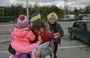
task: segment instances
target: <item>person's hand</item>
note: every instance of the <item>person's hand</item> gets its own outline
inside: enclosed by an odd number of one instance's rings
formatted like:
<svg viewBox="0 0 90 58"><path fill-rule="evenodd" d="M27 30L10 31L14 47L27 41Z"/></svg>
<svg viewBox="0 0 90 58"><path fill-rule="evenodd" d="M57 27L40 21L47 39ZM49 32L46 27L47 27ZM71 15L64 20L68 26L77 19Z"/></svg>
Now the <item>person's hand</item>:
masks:
<svg viewBox="0 0 90 58"><path fill-rule="evenodd" d="M56 39L60 37L55 35L54 38Z"/></svg>
<svg viewBox="0 0 90 58"><path fill-rule="evenodd" d="M58 33L54 33L54 35L60 36L60 34Z"/></svg>
<svg viewBox="0 0 90 58"><path fill-rule="evenodd" d="M43 43L41 41L37 41L37 44L41 45L39 44Z"/></svg>
<svg viewBox="0 0 90 58"><path fill-rule="evenodd" d="M47 32L51 33L53 32L49 31Z"/></svg>
<svg viewBox="0 0 90 58"><path fill-rule="evenodd" d="M54 38L59 38L60 36L60 34L58 33L54 33Z"/></svg>
<svg viewBox="0 0 90 58"><path fill-rule="evenodd" d="M16 52L16 55L20 55L20 53L18 52Z"/></svg>
<svg viewBox="0 0 90 58"><path fill-rule="evenodd" d="M38 37L38 42L39 44L43 42L40 35Z"/></svg>
<svg viewBox="0 0 90 58"><path fill-rule="evenodd" d="M40 51L36 51L35 54L36 57L40 57Z"/></svg>

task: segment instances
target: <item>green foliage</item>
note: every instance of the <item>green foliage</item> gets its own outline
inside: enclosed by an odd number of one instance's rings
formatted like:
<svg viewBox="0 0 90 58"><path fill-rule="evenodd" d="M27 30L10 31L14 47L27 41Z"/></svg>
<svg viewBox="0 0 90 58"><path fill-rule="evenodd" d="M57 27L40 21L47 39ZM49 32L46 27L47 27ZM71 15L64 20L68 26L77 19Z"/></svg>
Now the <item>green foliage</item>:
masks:
<svg viewBox="0 0 90 58"><path fill-rule="evenodd" d="M52 7L47 6L46 8L46 6L42 7L38 7L36 4L34 8L30 7L29 8L29 15L32 15L34 12L39 11L40 11L41 17L41 19L46 21L47 19L47 15L52 12L55 12L59 17L60 18L64 16L64 10L61 9L55 6L50 6ZM24 8L20 5L15 6L15 5L10 6L12 7L0 7L0 16L18 16L23 9L23 13L27 14L26 13L26 9Z"/></svg>
<svg viewBox="0 0 90 58"><path fill-rule="evenodd" d="M74 10L74 14L77 16L79 16L79 10L75 8Z"/></svg>
<svg viewBox="0 0 90 58"><path fill-rule="evenodd" d="M85 14L90 14L90 6L86 6L85 9Z"/></svg>

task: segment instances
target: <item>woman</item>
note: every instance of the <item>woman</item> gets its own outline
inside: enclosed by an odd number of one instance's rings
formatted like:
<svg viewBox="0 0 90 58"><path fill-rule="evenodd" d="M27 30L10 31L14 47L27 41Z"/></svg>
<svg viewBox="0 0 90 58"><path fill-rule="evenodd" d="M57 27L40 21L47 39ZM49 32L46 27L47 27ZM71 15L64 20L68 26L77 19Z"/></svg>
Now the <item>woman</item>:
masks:
<svg viewBox="0 0 90 58"><path fill-rule="evenodd" d="M47 28L49 32L51 32L55 35L57 36L54 38L57 38L53 40L54 46L54 58L57 58L56 54L58 49L58 44L60 44L61 40L62 36L63 38L64 33L60 25L57 21L58 17L54 12L51 13L47 16L48 20L48 22L46 24L47 27L45 28Z"/></svg>

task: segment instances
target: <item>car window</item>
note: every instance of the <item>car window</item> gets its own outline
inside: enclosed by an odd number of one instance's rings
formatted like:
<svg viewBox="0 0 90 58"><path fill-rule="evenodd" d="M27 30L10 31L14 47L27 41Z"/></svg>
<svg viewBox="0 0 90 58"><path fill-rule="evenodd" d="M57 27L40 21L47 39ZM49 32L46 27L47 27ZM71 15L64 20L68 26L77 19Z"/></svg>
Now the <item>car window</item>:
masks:
<svg viewBox="0 0 90 58"><path fill-rule="evenodd" d="M73 27L81 28L78 26L81 24L79 22L75 22L73 25Z"/></svg>
<svg viewBox="0 0 90 58"><path fill-rule="evenodd" d="M69 16L65 16L65 18L69 18Z"/></svg>
<svg viewBox="0 0 90 58"><path fill-rule="evenodd" d="M85 30L86 30L86 23L84 22L80 22L80 26L79 24L80 29Z"/></svg>
<svg viewBox="0 0 90 58"><path fill-rule="evenodd" d="M86 23L84 22L75 22L73 25L73 27L79 28L83 30L86 30Z"/></svg>

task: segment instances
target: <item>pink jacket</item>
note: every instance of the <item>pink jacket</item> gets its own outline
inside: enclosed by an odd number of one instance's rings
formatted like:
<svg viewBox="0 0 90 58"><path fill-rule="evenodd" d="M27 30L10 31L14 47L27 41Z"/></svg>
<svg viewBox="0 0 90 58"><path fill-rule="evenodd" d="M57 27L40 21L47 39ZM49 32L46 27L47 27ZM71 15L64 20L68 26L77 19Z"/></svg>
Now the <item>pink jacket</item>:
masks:
<svg viewBox="0 0 90 58"><path fill-rule="evenodd" d="M32 31L26 31L21 29L15 28L14 29L11 34L11 36L12 40L11 45L13 48L14 49L19 52L22 53L27 53L33 50L39 46L39 41L36 43L31 44L31 40L32 42L35 38L35 36Z"/></svg>

